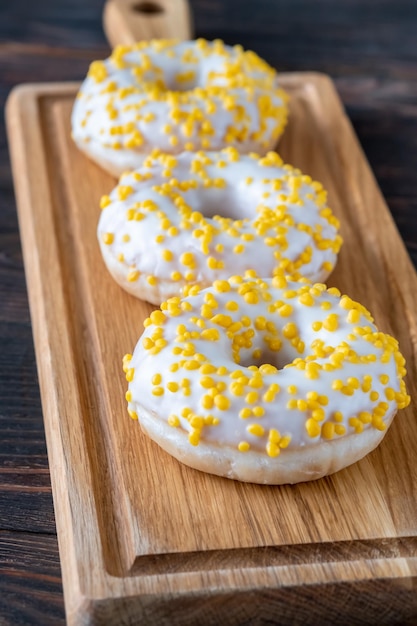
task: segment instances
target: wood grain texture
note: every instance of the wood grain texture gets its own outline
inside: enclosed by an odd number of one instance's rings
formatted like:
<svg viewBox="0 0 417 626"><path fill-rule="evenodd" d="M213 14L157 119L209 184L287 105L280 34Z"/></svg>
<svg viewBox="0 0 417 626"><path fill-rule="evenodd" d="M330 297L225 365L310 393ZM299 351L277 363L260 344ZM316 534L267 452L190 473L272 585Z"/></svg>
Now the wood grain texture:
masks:
<svg viewBox="0 0 417 626"><path fill-rule="evenodd" d="M417 469L412 461L417 439L413 405L399 414L381 446L359 464L313 484L277 488L246 485L200 473L179 464L147 439L126 415L121 356L132 348L141 332L141 323L152 307L125 294L107 275L95 241L99 197L111 189L115 181L79 153L70 139L69 120L75 85L26 87L15 92L8 104L8 122L24 252L56 510L68 624L168 623L262 623L280 615L280 623L362 623L364 602L368 603L366 618L380 624L412 619L416 612L417 534ZM381 329L398 337L411 373L406 380L415 399L417 277L329 78L315 74L294 74L281 77L291 96L291 121L279 147L284 158L326 184L332 208L341 220L345 244L330 282L371 308ZM291 605L300 594L306 599L295 620Z"/></svg>
<svg viewBox="0 0 417 626"><path fill-rule="evenodd" d="M193 38L190 9L187 0L139 0L133 3L129 0L107 0L104 7L103 26L108 41L113 47L119 44L132 44L143 39L166 38L185 40Z"/></svg>
<svg viewBox="0 0 417 626"><path fill-rule="evenodd" d="M63 622L61 603L62 591L59 556L54 536L31 533L0 531L0 582L1 586L0 601L0 625L11 624L16 625L34 623L50 626L57 626Z"/></svg>
<svg viewBox="0 0 417 626"><path fill-rule="evenodd" d="M341 0L335 4L332 0L279 0L190 0L197 37L221 37L229 44L238 43L253 49L279 70L320 70L332 76L413 262L417 267L417 178L414 173L417 156L417 50L415 43L417 16L414 0ZM30 321L3 116L0 123L0 528L7 528L14 539L8 546L8 554L17 569L18 574L0 559L0 626L33 626L64 623L64 611L57 581L52 589L49 580L59 571L51 492L46 490L48 465ZM101 26L103 0L15 0L0 3L0 103L2 107L12 86L27 81L82 80L91 60L108 57L109 49ZM381 586L373 597L361 584L343 595L347 605L353 601L362 608L355 623L380 623L367 616L367 602L374 604L387 597ZM290 594L285 613L305 614L304 606L326 605L326 594L316 596L307 588ZM399 596L400 611L396 617L391 605L386 609L392 623L415 624L417 612L410 593ZM34 558L43 544L44 564L42 570L36 567ZM278 609L269 623L281 622Z"/></svg>

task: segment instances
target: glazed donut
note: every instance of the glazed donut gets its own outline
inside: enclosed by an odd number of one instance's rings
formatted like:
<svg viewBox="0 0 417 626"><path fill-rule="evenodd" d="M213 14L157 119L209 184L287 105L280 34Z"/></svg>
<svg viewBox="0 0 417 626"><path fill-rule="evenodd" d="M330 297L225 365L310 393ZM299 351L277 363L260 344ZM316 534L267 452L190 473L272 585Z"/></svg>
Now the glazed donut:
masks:
<svg viewBox="0 0 417 626"><path fill-rule="evenodd" d="M139 420L142 429L163 448L183 463L203 471L243 481L271 484L294 483L316 479L337 471L357 461L377 446L385 434L397 410L410 403L404 383L405 363L394 338L377 330L368 311L335 288L277 277L267 280L253 277L250 271L245 278L238 276L216 281L212 287L202 290L197 286L189 287L183 299L175 297L167 301L146 320L144 333L133 353L125 356L124 366L129 386L126 396L131 417Z"/></svg>
<svg viewBox="0 0 417 626"><path fill-rule="evenodd" d="M98 226L98 238L105 263L117 282L135 296L156 304L179 293L187 283L207 286L217 279L227 279L232 273L241 274L249 268L266 277L278 273L299 277L303 275L315 281L323 281L333 268L341 243L337 220L326 204L326 193L321 184L288 165L284 165L280 157L272 152L261 158L257 155L240 155L234 147L218 152L183 153L176 156L156 153L146 159L142 168L126 175L110 195L102 198L102 211Z"/></svg>
<svg viewBox="0 0 417 626"><path fill-rule="evenodd" d="M264 152L274 148L287 120L287 94L277 85L277 73L252 51L243 51L241 46L228 47L219 40L211 42L199 39L195 41L156 40L116 47L109 59L93 62L77 96L72 115L72 135L78 147L110 173L117 175L139 167L144 157L155 147L169 153L207 149L218 150L229 145L237 147L241 152L259 151Z"/></svg>

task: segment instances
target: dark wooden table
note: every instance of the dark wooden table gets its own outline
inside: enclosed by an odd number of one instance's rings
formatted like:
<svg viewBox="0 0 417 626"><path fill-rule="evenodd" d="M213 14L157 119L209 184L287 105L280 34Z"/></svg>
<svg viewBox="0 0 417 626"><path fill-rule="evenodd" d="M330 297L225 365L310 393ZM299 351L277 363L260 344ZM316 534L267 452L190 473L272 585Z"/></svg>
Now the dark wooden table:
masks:
<svg viewBox="0 0 417 626"><path fill-rule="evenodd" d="M192 0L196 36L224 39L229 44L239 43L254 50L281 71L314 70L328 73L334 80L412 259L417 265L417 4L413 0L213 0ZM64 623L64 609L51 489L25 282L4 124L2 119L0 139L0 572L0 625L59 624ZM3 105L12 86L21 82L81 80L91 60L107 56L109 49L101 27L103 0L4 0L0 5L0 97ZM417 614L407 624L417 624Z"/></svg>

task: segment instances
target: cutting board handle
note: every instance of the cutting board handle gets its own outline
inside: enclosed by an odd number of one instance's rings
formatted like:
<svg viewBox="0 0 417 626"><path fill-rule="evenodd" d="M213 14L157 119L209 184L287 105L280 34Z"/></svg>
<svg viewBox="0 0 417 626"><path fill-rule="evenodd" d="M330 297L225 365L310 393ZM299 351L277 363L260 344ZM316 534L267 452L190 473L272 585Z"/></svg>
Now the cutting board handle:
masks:
<svg viewBox="0 0 417 626"><path fill-rule="evenodd" d="M183 40L193 39L191 19L191 14L187 0L107 0L104 7L103 18L103 27L109 44L113 47L119 44L131 44L137 41L158 38L171 38Z"/></svg>

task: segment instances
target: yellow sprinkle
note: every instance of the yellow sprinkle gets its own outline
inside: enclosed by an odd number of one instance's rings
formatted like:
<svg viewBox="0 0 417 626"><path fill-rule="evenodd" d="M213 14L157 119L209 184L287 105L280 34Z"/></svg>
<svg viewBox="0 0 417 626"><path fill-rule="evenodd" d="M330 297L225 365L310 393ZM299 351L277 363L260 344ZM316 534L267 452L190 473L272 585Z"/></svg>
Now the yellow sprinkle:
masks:
<svg viewBox="0 0 417 626"><path fill-rule="evenodd" d="M311 414L312 418L317 421L322 421L325 417L325 411L321 408L316 408L318 409L314 409Z"/></svg>
<svg viewBox="0 0 417 626"><path fill-rule="evenodd" d="M298 297L298 301L302 304L306 306L313 306L315 301L314 300L310 293L307 292Z"/></svg>
<svg viewBox="0 0 417 626"><path fill-rule="evenodd" d="M220 338L220 334L219 330L215 328L210 328L212 329L204 329L201 333L201 338L205 340L212 341L218 341Z"/></svg>
<svg viewBox="0 0 417 626"><path fill-rule="evenodd" d="M228 397L221 394L217 394L214 398L214 403L217 408L221 410L227 410L230 408L230 404L231 404L230 400Z"/></svg>
<svg viewBox="0 0 417 626"><path fill-rule="evenodd" d="M360 383L358 379L355 377L349 377L347 380L347 384L352 387L352 388L357 389L360 387Z"/></svg>
<svg viewBox="0 0 417 626"><path fill-rule="evenodd" d="M244 299L248 304L255 305L253 304L258 304L259 300L259 297L256 291L250 291L244 294Z"/></svg>
<svg viewBox="0 0 417 626"><path fill-rule="evenodd" d="M93 78L96 83L100 83L100 82L104 81L107 76L107 69L105 63L102 61L93 61L90 65L88 72L88 76Z"/></svg>
<svg viewBox="0 0 417 626"><path fill-rule="evenodd" d="M279 442L279 447L282 449L287 448L289 445L291 441L291 436L289 435L288 435L281 437L281 438Z"/></svg>
<svg viewBox="0 0 417 626"><path fill-rule="evenodd" d="M109 233L109 232L107 233L103 233L102 238L103 243L107 245L108 245L112 244L114 240L114 236L113 233Z"/></svg>
<svg viewBox="0 0 417 626"><path fill-rule="evenodd" d="M385 396L387 400L391 401L395 399L396 395L395 391L391 388L386 388L385 391Z"/></svg>
<svg viewBox="0 0 417 626"><path fill-rule="evenodd" d="M297 325L293 322L289 322L283 327L282 332L285 338L290 339L292 339L296 337L298 333Z"/></svg>
<svg viewBox="0 0 417 626"><path fill-rule="evenodd" d="M244 407L239 413L239 417L242 419L247 419L252 416L252 411L250 408L246 407Z"/></svg>
<svg viewBox="0 0 417 626"><path fill-rule="evenodd" d="M152 378L152 384L154 385L158 385L161 383L162 379L162 377L160 373L156 373Z"/></svg>
<svg viewBox="0 0 417 626"><path fill-rule="evenodd" d="M286 408L293 410L298 408L297 400L293 398L287 401Z"/></svg>
<svg viewBox="0 0 417 626"><path fill-rule="evenodd" d="M331 272L333 268L333 264L329 261L325 261L324 263L323 261L321 268L325 271L330 273Z"/></svg>
<svg viewBox="0 0 417 626"><path fill-rule="evenodd" d="M109 196L108 195L104 195L101 197L100 204L100 208L103 209L107 207L111 202L111 200Z"/></svg>
<svg viewBox="0 0 417 626"><path fill-rule="evenodd" d="M364 412L359 412L358 417L363 424L366 424L371 423L372 419L372 417L371 413L363 411Z"/></svg>
<svg viewBox="0 0 417 626"><path fill-rule="evenodd" d="M275 443L269 440L266 446L266 450L269 457L273 458L277 457L280 453L280 446Z"/></svg>
<svg viewBox="0 0 417 626"><path fill-rule="evenodd" d="M153 324L157 325L161 325L165 323L166 319L166 317L164 313L160 310L154 310L150 315L150 319Z"/></svg>
<svg viewBox="0 0 417 626"><path fill-rule="evenodd" d="M195 266L195 259L193 253L189 252L184 252L180 257L180 262L184 265L188 267L194 268Z"/></svg>
<svg viewBox="0 0 417 626"><path fill-rule="evenodd" d="M272 283L274 287L280 289L284 289L286 288L288 284L286 278L283 276L279 275L274 277Z"/></svg>
<svg viewBox="0 0 417 626"><path fill-rule="evenodd" d="M217 368L213 365L210 363L204 363L200 368L200 372L205 375L208 374L210 374L216 372Z"/></svg>
<svg viewBox="0 0 417 626"><path fill-rule="evenodd" d="M173 254L171 250L167 249L165 249L164 251L163 249L162 255L163 259L168 262L171 261L172 261L174 255Z"/></svg>
<svg viewBox="0 0 417 626"><path fill-rule="evenodd" d="M194 415L191 418L189 421L190 425L195 429L201 430L204 425L204 420L202 417Z"/></svg>
<svg viewBox="0 0 417 626"><path fill-rule="evenodd" d="M200 380L200 385L206 389L208 389L216 386L216 384L214 380L209 376L203 376Z"/></svg>
<svg viewBox="0 0 417 626"><path fill-rule="evenodd" d="M353 309L351 309L348 314L347 319L348 322L351 323L357 324L359 322L360 318L360 314L359 310Z"/></svg>
<svg viewBox="0 0 417 626"><path fill-rule="evenodd" d="M332 313L327 316L327 317L323 322L323 328L327 330L328 331L332 332L338 329L339 324L338 319L339 321L339 317L336 313Z"/></svg>
<svg viewBox="0 0 417 626"><path fill-rule="evenodd" d="M341 294L340 290L334 287L333 287L327 290L328 293L337 297L340 297L341 295Z"/></svg>
<svg viewBox="0 0 417 626"><path fill-rule="evenodd" d="M241 441L238 445L238 450L241 452L246 452L250 449L250 445L249 443L245 441Z"/></svg>
<svg viewBox="0 0 417 626"><path fill-rule="evenodd" d="M237 382L233 382L230 386L230 390L233 395L238 396L242 396L244 393L244 387L241 383Z"/></svg>
<svg viewBox="0 0 417 626"><path fill-rule="evenodd" d="M361 433L363 430L364 425L363 424L359 419L355 417L351 417L350 419L349 417L349 424L351 427L355 429L356 433Z"/></svg>
<svg viewBox="0 0 417 626"><path fill-rule="evenodd" d="M247 426L246 430L251 434L260 437L264 435L264 428L259 424L254 423L256 424L251 424Z"/></svg>
<svg viewBox="0 0 417 626"><path fill-rule="evenodd" d="M180 421L178 416L174 414L170 414L168 418L168 424L173 427L177 427L180 425Z"/></svg>
<svg viewBox="0 0 417 626"><path fill-rule="evenodd" d="M212 396L205 394L202 398L201 403L203 407L203 408L207 409L207 410L212 408L214 405L214 401L212 397Z"/></svg>
<svg viewBox="0 0 417 626"><path fill-rule="evenodd" d="M127 277L127 281L131 282L135 282L136 281L139 279L140 273L138 270L132 270L128 273Z"/></svg>
<svg viewBox="0 0 417 626"><path fill-rule="evenodd" d="M282 317L288 317L292 314L293 310L293 307L289 304L283 304L278 310L279 315Z"/></svg>
<svg viewBox="0 0 417 626"><path fill-rule="evenodd" d="M258 394L256 391L252 391L246 394L245 401L249 404L254 404L258 399Z"/></svg>
<svg viewBox="0 0 417 626"><path fill-rule="evenodd" d="M279 431L275 429L270 429L268 438L270 442L277 444L278 444L281 438Z"/></svg>
<svg viewBox="0 0 417 626"><path fill-rule="evenodd" d="M239 308L239 306L237 302L233 301L228 301L226 304L226 309L229 311L237 311Z"/></svg>
<svg viewBox="0 0 417 626"><path fill-rule="evenodd" d="M208 267L213 270L217 268L217 260L213 257L209 257L206 262Z"/></svg>
<svg viewBox="0 0 417 626"><path fill-rule="evenodd" d="M117 187L117 191L118 199L121 201L125 200L132 194L134 190L132 186L126 186L120 185Z"/></svg>
<svg viewBox="0 0 417 626"><path fill-rule="evenodd" d="M263 400L266 402L271 403L269 402L274 402L275 398L275 394L273 391L269 390L263 395Z"/></svg>
<svg viewBox="0 0 417 626"><path fill-rule="evenodd" d="M200 440L200 430L193 430L189 433L188 438L188 439L191 445L196 446L199 444Z"/></svg>
<svg viewBox="0 0 417 626"><path fill-rule="evenodd" d="M335 431L335 426L336 425L331 422L325 422L322 427L322 436L326 439L331 439L334 437Z"/></svg>
<svg viewBox="0 0 417 626"><path fill-rule="evenodd" d="M228 281L224 280L215 280L213 284L214 289L218 292L227 292L231 290L231 287Z"/></svg>
<svg viewBox="0 0 417 626"><path fill-rule="evenodd" d="M306 424L305 424L307 432L310 437L314 438L320 435L321 430L321 426L317 423L317 421L312 418L309 418L306 422Z"/></svg>
<svg viewBox="0 0 417 626"><path fill-rule="evenodd" d="M315 362L308 362L306 363L305 374L306 378L311 379L317 379L320 377L319 370L321 368L319 364Z"/></svg>

